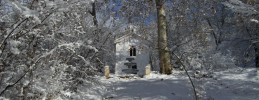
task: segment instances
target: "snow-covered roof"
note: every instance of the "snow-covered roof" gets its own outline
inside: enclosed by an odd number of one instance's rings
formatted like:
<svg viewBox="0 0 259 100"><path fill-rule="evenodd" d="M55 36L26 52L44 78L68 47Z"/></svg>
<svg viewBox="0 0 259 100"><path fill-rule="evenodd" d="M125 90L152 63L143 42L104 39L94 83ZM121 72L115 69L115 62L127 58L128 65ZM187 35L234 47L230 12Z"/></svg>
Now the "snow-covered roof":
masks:
<svg viewBox="0 0 259 100"><path fill-rule="evenodd" d="M116 38L114 42L115 43L125 42L125 40L134 39L140 40L141 42L147 44L145 45L150 45L151 43L152 42L143 37L137 34L133 33L127 33L129 34L125 34L121 36Z"/></svg>

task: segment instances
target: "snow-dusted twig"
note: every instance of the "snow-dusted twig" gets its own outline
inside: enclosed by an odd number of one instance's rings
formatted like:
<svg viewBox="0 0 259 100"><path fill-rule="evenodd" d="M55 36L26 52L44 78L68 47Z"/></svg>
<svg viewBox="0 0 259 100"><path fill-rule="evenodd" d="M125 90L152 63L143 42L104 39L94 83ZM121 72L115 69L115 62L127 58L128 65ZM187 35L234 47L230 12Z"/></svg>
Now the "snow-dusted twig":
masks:
<svg viewBox="0 0 259 100"><path fill-rule="evenodd" d="M12 84L10 84L4 88L4 90L0 92L0 96L4 94L5 91L14 86L25 77L27 73L33 70L33 68L39 61L42 57L42 56L38 58L35 62L36 63L33 63L27 71L25 71L23 75L16 81Z"/></svg>
<svg viewBox="0 0 259 100"><path fill-rule="evenodd" d="M98 49L98 50L102 49L105 44L107 41L112 35L113 34L109 33L105 40L104 40L102 44ZM90 60L91 62L96 55L97 53L96 51L92 57L91 58Z"/></svg>
<svg viewBox="0 0 259 100"><path fill-rule="evenodd" d="M18 23L18 25L16 25L14 29L12 29L12 31L9 32L5 39L2 41L2 43L1 43L0 48L2 48L5 44L8 38L13 34L13 32L24 22L29 19L28 18L23 19L20 23ZM0 55L2 55L3 52ZM2 50L3 51L3 50Z"/></svg>
<svg viewBox="0 0 259 100"><path fill-rule="evenodd" d="M179 62L183 67L185 72L188 77L193 88L194 96L195 96L195 100L199 100L198 97L196 89L194 84L186 68L186 67L178 56L173 52L171 53L174 55L175 55Z"/></svg>

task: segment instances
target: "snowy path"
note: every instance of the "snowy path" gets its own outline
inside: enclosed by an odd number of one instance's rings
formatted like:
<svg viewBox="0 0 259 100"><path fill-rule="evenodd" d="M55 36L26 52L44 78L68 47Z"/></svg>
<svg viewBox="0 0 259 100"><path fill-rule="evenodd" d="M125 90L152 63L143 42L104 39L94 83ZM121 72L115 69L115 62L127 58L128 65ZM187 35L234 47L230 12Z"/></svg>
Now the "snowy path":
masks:
<svg viewBox="0 0 259 100"><path fill-rule="evenodd" d="M132 79L115 79L113 78L109 79L110 84L111 83L108 87L109 90L111 90L110 93L106 94L108 98L112 98L115 100L119 100L123 99L130 100L168 100L172 99L179 100L191 100L193 97L192 89L189 85L187 78L183 77L182 78L173 76L160 75L159 77L157 74L157 77L153 75L146 78Z"/></svg>
<svg viewBox="0 0 259 100"><path fill-rule="evenodd" d="M154 73L149 76L144 78L128 79L123 79L113 76L113 78L107 79L102 78L101 81L105 83L108 91L102 96L109 100L194 100L194 96L191 85L186 77L183 72L178 72L177 74L169 75L170 76L164 75L154 74ZM195 82L196 87L203 100L259 100L259 79L257 69L250 70L239 73L226 73L220 72L215 74L213 78L208 78L196 79ZM255 73L252 76L251 73Z"/></svg>

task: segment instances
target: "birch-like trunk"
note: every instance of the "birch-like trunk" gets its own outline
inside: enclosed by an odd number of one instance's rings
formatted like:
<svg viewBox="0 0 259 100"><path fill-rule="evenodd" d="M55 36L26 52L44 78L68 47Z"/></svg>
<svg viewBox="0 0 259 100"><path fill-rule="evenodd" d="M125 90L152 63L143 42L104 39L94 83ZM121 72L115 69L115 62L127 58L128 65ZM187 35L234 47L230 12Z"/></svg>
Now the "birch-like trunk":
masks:
<svg viewBox="0 0 259 100"><path fill-rule="evenodd" d="M160 64L159 62L160 68L160 73L165 74L171 74L172 72L172 67L170 59L170 54L167 41L166 21L166 18L164 6L164 0L156 0L157 14L157 20L158 26L157 24L158 30L158 44L159 54Z"/></svg>

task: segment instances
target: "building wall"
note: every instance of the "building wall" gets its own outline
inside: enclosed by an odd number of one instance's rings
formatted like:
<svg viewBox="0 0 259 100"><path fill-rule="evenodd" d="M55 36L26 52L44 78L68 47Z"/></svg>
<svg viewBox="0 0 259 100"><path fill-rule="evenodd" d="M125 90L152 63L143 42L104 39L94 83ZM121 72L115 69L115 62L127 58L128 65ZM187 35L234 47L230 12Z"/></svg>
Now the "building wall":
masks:
<svg viewBox="0 0 259 100"><path fill-rule="evenodd" d="M137 63L137 69L139 70L138 75L144 75L145 67L146 66L149 64L149 51L150 51L145 44L144 44L139 40L134 39L126 40L126 39L122 41L117 43L116 46L116 61L115 70L115 74L120 75L126 74L122 72L122 69L127 69L127 66L124 65L125 62L129 62L125 59L128 57L131 57L129 53L130 46L135 46L137 53L134 61L132 61Z"/></svg>

